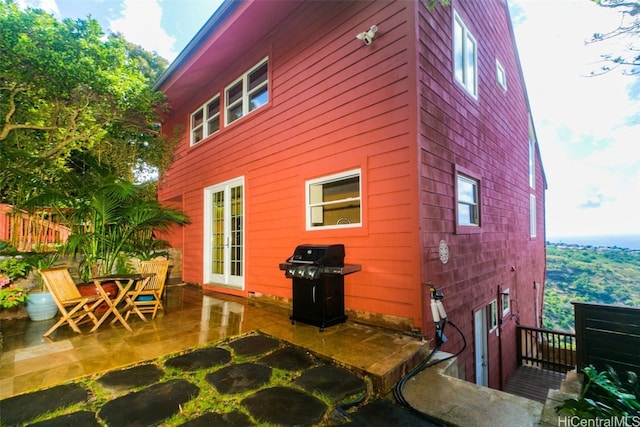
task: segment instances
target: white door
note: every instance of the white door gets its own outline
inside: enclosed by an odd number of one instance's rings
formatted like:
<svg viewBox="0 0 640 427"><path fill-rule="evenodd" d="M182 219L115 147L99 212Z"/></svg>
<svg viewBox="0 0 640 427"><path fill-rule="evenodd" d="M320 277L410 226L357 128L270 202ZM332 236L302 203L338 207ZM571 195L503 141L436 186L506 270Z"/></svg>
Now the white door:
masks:
<svg viewBox="0 0 640 427"><path fill-rule="evenodd" d="M204 242L204 283L216 284L240 289L244 288L244 178L240 177L205 189L204 201L205 205Z"/></svg>
<svg viewBox="0 0 640 427"><path fill-rule="evenodd" d="M474 312L474 336L475 358L475 381L477 385L488 386L488 375L487 352L487 326L486 309L483 308Z"/></svg>

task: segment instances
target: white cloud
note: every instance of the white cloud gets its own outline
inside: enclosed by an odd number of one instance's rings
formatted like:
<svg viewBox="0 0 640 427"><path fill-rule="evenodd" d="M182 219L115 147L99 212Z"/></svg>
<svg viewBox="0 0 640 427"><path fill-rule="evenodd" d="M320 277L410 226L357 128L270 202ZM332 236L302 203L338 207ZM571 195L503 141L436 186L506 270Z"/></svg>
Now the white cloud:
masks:
<svg viewBox="0 0 640 427"><path fill-rule="evenodd" d="M60 13L57 5L56 0L17 0L16 3L20 9L25 9L29 7L36 9L41 9L52 14L57 17L60 17Z"/></svg>
<svg viewBox="0 0 640 427"><path fill-rule="evenodd" d="M163 10L157 0L123 0L122 17L109 21L110 31L123 34L128 41L141 46L149 51L153 51L171 62L177 54L174 49L175 38L167 34L161 24Z"/></svg>
<svg viewBox="0 0 640 427"><path fill-rule="evenodd" d="M596 32L606 32L619 24L619 15L596 5L592 2L580 0L551 1L511 0L512 10L523 10L523 15L514 20L516 36L549 188L546 195L547 235L554 236L620 234L640 234L640 167L639 124L629 119L640 110L639 99L628 99L630 78L615 72L596 77L588 77L592 71L599 69L600 54L614 52L616 47L602 43L584 44Z"/></svg>

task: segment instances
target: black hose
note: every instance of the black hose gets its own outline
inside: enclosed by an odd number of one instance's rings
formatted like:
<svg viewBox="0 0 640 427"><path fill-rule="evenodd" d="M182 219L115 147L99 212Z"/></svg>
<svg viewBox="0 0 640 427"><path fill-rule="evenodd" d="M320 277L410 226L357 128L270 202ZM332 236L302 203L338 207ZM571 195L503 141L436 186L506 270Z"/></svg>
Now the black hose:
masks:
<svg viewBox="0 0 640 427"><path fill-rule="evenodd" d="M422 361L413 369L397 382L393 389L393 395L397 402L414 413L432 422L440 424L440 421L414 408L405 398L402 391L406 382L418 373L427 368L434 366L439 363L449 360L460 355L466 349L466 340L464 335L458 326L453 322L446 320L441 330L436 331L436 345L426 358ZM451 324L461 335L463 342L462 348L456 353L443 359L440 359L432 363L428 364L429 361L439 349L442 343L444 327L447 323Z"/></svg>
<svg viewBox="0 0 640 427"><path fill-rule="evenodd" d="M352 401L339 404L336 406L336 410L339 412L348 419L351 419L350 415L347 411L347 408L348 409L359 404L363 401L364 401L367 395L367 394L366 390L365 393L360 397Z"/></svg>

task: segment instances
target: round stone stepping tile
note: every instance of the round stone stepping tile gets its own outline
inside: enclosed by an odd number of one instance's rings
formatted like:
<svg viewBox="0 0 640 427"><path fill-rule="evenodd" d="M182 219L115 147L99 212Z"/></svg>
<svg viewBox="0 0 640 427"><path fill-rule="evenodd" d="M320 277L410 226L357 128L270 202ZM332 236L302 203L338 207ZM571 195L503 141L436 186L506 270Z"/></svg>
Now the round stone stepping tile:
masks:
<svg viewBox="0 0 640 427"><path fill-rule="evenodd" d="M206 376L206 381L215 387L220 393L229 394L234 394L256 389L270 381L272 369L266 366L250 363L243 364L231 365L223 368Z"/></svg>
<svg viewBox="0 0 640 427"><path fill-rule="evenodd" d="M94 427L99 427L102 425L97 421L95 413L87 411L80 411L65 415L28 425L31 427L66 427L71 426Z"/></svg>
<svg viewBox="0 0 640 427"><path fill-rule="evenodd" d="M293 347L284 347L286 348L279 349L270 354L259 359L258 362L274 368L292 371L296 371L311 368L314 364L312 357L305 351L301 349Z"/></svg>
<svg viewBox="0 0 640 427"><path fill-rule="evenodd" d="M363 379L346 369L330 365L323 365L304 372L293 382L308 392L318 392L335 402L340 400L348 396L366 391L366 384Z"/></svg>
<svg viewBox="0 0 640 427"><path fill-rule="evenodd" d="M158 366L151 364L147 364L130 368L113 371L107 373L98 379L97 382L107 389L118 391L150 385L159 381L165 373Z"/></svg>
<svg viewBox="0 0 640 427"><path fill-rule="evenodd" d="M165 361L165 366L169 367L178 368L186 371L190 371L209 368L215 366L228 363L231 361L231 353L226 349L214 347L195 350L169 359Z"/></svg>
<svg viewBox="0 0 640 427"><path fill-rule="evenodd" d="M125 395L108 402L101 408L98 414L101 419L105 421L107 425L118 426L147 426L156 425L165 419L179 412L181 405L189 401L199 393L199 388L185 380L178 379L156 384L136 392Z"/></svg>
<svg viewBox="0 0 640 427"><path fill-rule="evenodd" d="M36 417L46 413L78 403L86 401L89 396L88 391L76 384L66 384L1 400L0 405L1 411L0 416L1 424L9 426L20 425Z"/></svg>
<svg viewBox="0 0 640 427"><path fill-rule="evenodd" d="M233 412L221 414L215 413L207 413L200 416L181 425L181 427L209 427L213 426L218 427L232 427L251 426L255 426L247 415L238 411L233 411Z"/></svg>
<svg viewBox="0 0 640 427"><path fill-rule="evenodd" d="M298 390L286 387L273 387L275 388L263 389L253 394L242 400L242 404L254 418L266 423L278 425L299 426L315 425L322 420L328 408L326 404L317 398L306 393Z"/></svg>
<svg viewBox="0 0 640 427"><path fill-rule="evenodd" d="M256 335L254 336L249 336L230 342L229 345L234 351L236 355L248 357L267 353L279 347L280 343L279 341L273 338L262 335Z"/></svg>

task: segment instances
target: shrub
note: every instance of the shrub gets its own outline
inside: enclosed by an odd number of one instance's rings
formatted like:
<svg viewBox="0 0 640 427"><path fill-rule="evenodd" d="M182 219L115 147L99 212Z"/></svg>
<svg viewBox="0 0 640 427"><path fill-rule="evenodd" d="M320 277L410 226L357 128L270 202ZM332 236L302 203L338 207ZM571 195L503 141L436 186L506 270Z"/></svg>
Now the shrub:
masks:
<svg viewBox="0 0 640 427"><path fill-rule="evenodd" d="M557 413L567 415L577 416L584 419L611 419L615 417L635 417L640 416L640 387L636 372L627 371L624 375L620 375L610 366L606 371L598 372L593 365L583 368L586 378L586 382L580 396L576 399L569 399L556 409Z"/></svg>

